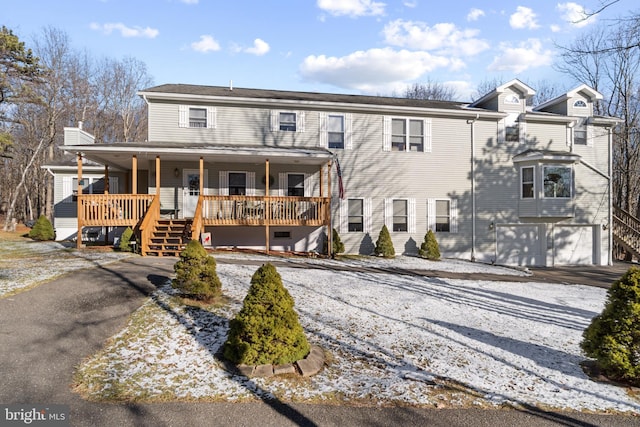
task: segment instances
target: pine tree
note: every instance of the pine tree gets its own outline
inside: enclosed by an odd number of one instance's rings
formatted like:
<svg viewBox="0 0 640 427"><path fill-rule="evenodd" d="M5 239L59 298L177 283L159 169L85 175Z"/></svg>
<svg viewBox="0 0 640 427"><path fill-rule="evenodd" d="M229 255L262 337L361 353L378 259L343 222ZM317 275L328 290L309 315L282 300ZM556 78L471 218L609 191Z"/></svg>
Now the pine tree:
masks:
<svg viewBox="0 0 640 427"><path fill-rule="evenodd" d="M613 379L628 381L635 385L640 385L640 267L631 267L620 279L613 283L607 294L607 300L603 312L594 318L583 334L583 340L581 346L586 355L595 359L598 366L605 375Z"/></svg>
<svg viewBox="0 0 640 427"><path fill-rule="evenodd" d="M206 301L221 295L221 283L216 271L216 262L214 258L208 254L198 240L191 240L180 254L180 259L174 266L176 277L172 282L173 287L180 290L186 296L194 299Z"/></svg>
<svg viewBox="0 0 640 427"><path fill-rule="evenodd" d="M420 257L425 258L431 260L440 260L441 256L438 243L436 239L435 235L432 230L428 230L426 234L423 242L418 252Z"/></svg>
<svg viewBox="0 0 640 427"><path fill-rule="evenodd" d="M374 253L378 256L382 256L385 258L395 258L395 252L391 238L390 234L386 225L383 225L378 238L376 242Z"/></svg>
<svg viewBox="0 0 640 427"><path fill-rule="evenodd" d="M223 349L225 358L235 363L251 365L268 364L282 364L291 363L304 358L310 352L310 346L305 336L297 314L294 309L294 301L282 283L281 277L274 266L268 263L259 268L253 275L248 293L245 298L241 310L230 322L229 334Z"/></svg>
<svg viewBox="0 0 640 427"><path fill-rule="evenodd" d="M41 215L36 222L31 230L29 231L28 236L33 239L42 241L53 240L55 236L55 232L51 223L45 215Z"/></svg>
<svg viewBox="0 0 640 427"><path fill-rule="evenodd" d="M134 249L130 246L131 238L134 237L133 234L133 230L129 227L127 227L122 233L120 238L118 247L120 251L126 252L130 252Z"/></svg>

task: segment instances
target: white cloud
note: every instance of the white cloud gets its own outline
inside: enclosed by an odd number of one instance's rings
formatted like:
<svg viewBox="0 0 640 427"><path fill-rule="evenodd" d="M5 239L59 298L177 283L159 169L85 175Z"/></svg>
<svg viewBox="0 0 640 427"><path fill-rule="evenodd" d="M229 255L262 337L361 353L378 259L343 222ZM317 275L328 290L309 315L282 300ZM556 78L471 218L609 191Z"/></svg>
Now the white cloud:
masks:
<svg viewBox="0 0 640 427"><path fill-rule="evenodd" d="M485 16L485 12L483 10L475 8L472 8L469 12L467 16L467 21L477 21L480 17Z"/></svg>
<svg viewBox="0 0 640 427"><path fill-rule="evenodd" d="M561 27L559 25L555 25L555 24L550 26L550 30L554 33L560 32L561 31Z"/></svg>
<svg viewBox="0 0 640 427"><path fill-rule="evenodd" d="M259 38L258 38L254 40L254 46L250 48L244 49L244 52L255 55L260 56L265 55L268 51L269 53L270 48L269 44Z"/></svg>
<svg viewBox="0 0 640 427"><path fill-rule="evenodd" d="M537 15L533 11L532 9L522 6L518 6L515 13L511 15L509 22L511 27L515 29L533 29L540 28L536 20Z"/></svg>
<svg viewBox="0 0 640 427"><path fill-rule="evenodd" d="M218 42L210 35L200 35L200 41L191 43L191 48L196 51L205 53L207 52L220 50L220 46Z"/></svg>
<svg viewBox="0 0 640 427"><path fill-rule="evenodd" d="M403 4L404 6L409 8L413 8L417 7L418 3L416 0L412 1L404 1Z"/></svg>
<svg viewBox="0 0 640 427"><path fill-rule="evenodd" d="M542 43L537 39L529 39L529 40L521 42L515 47L508 43L501 43L498 49L502 51L501 55L494 58L493 62L487 67L491 71L507 71L511 73L518 74L528 69L543 66L547 66L551 65L553 58L553 51L543 49Z"/></svg>
<svg viewBox="0 0 640 427"><path fill-rule="evenodd" d="M179 0L183 3L188 4L198 4L199 2L199 0Z"/></svg>
<svg viewBox="0 0 640 427"><path fill-rule="evenodd" d="M396 51L390 48L364 50L358 51L343 57L328 57L324 55L314 56L308 56L300 66L300 72L303 78L310 81L328 84L343 88L354 89L369 93L398 88L400 83L405 86L409 82L417 79L424 74L439 68L459 69L465 66L461 60L434 55L424 51L416 52L405 50Z"/></svg>
<svg viewBox="0 0 640 427"><path fill-rule="evenodd" d="M153 39L159 35L159 30L148 27L144 28L136 26L132 27L128 27L121 23L107 23L103 24L95 23L91 23L90 26L91 30L101 31L105 34L110 35L114 31L120 32L121 36L126 38L137 37L149 38Z"/></svg>
<svg viewBox="0 0 640 427"><path fill-rule="evenodd" d="M557 4L556 8L561 14L562 19L568 23L572 26L579 28L586 26L595 22L597 16L588 17L588 15L584 8L584 7L572 2L568 2L566 3L561 3Z"/></svg>
<svg viewBox="0 0 640 427"><path fill-rule="evenodd" d="M317 0L317 6L321 9L333 15L337 16L346 15L352 17L372 15L383 15L385 12L385 3L372 1L373 0Z"/></svg>
<svg viewBox="0 0 640 427"><path fill-rule="evenodd" d="M406 21L399 19L387 24L383 31L386 43L395 46L413 49L426 50L435 50L471 56L483 51L490 47L488 43L484 40L477 38L479 30L469 29L460 30L454 24L448 23L439 23L431 27L422 22Z"/></svg>

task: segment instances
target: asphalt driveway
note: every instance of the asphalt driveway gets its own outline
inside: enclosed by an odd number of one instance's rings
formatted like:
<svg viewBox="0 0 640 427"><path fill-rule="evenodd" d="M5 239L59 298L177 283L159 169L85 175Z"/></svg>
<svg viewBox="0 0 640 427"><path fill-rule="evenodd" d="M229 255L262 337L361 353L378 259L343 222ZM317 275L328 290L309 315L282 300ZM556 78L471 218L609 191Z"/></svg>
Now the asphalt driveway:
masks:
<svg viewBox="0 0 640 427"><path fill-rule="evenodd" d="M172 277L175 258L136 257L125 261L74 272L28 291L0 300L0 404L65 404L71 406L70 423L75 426L170 426L201 425L248 426L258 424L266 426L303 425L339 426L405 425L436 426L469 426L568 425L627 426L638 425L638 417L546 412L531 407L518 410L483 410L471 409L457 410L402 408L373 408L295 404L273 401L247 404L221 403L169 403L139 404L97 403L84 401L70 389L74 369L82 360L100 349L107 339L124 327L130 313L142 304L155 287L149 278Z"/></svg>

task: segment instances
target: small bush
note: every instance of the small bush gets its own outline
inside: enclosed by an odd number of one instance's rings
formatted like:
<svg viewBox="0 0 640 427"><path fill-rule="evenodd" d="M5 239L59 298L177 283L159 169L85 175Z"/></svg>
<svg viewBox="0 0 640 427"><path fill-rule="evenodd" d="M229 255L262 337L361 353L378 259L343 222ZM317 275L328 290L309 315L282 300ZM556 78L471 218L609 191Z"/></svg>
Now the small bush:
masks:
<svg viewBox="0 0 640 427"><path fill-rule="evenodd" d="M345 252L345 247L343 243L340 238L339 234L334 227L332 230L332 253L333 255ZM325 237L323 244L323 253L328 255L328 249L327 240Z"/></svg>
<svg viewBox="0 0 640 427"><path fill-rule="evenodd" d="M55 232L51 223L45 215L41 215L36 222L31 230L29 231L28 236L35 240L44 241L53 240L55 236Z"/></svg>
<svg viewBox="0 0 640 427"><path fill-rule="evenodd" d="M385 258L395 258L395 252L391 238L390 234L386 225L383 225L378 238L376 244L374 251L375 255L379 256L383 256Z"/></svg>
<svg viewBox="0 0 640 427"><path fill-rule="evenodd" d="M262 364L282 364L291 363L304 358L310 352L310 346L299 323L298 316L294 309L294 301L282 283L282 279L272 264L265 264L254 273L248 293L245 298L241 310L230 322L229 334L223 349L225 358L237 364L257 365Z"/></svg>
<svg viewBox="0 0 640 427"><path fill-rule="evenodd" d="M631 267L620 279L613 283L607 294L607 300L602 313L594 318L583 334L583 340L580 345L587 356L595 359L600 370L609 378L626 381L635 385L640 385L640 267Z"/></svg>
<svg viewBox="0 0 640 427"><path fill-rule="evenodd" d="M133 236L133 230L129 227L127 227L123 232L120 238L118 247L120 251L127 252L131 252L134 250L133 249L130 244L131 240Z"/></svg>
<svg viewBox="0 0 640 427"><path fill-rule="evenodd" d="M432 230L428 230L426 234L423 242L418 252L420 257L425 258L431 260L440 260L441 256L438 243L436 239L435 235Z"/></svg>
<svg viewBox="0 0 640 427"><path fill-rule="evenodd" d="M174 266L176 277L172 282L172 286L181 291L182 294L188 297L199 300L208 300L221 295L221 283L216 271L216 263L214 258L209 255L201 244L196 240L191 240L180 254L180 259Z"/></svg>

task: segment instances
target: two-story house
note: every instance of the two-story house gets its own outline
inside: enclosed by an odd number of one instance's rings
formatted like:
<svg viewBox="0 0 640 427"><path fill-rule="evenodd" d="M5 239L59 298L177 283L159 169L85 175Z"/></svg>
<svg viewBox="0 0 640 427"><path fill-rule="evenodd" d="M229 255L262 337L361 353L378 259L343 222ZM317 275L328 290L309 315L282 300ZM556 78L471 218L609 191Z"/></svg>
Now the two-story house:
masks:
<svg viewBox="0 0 640 427"><path fill-rule="evenodd" d="M435 232L444 256L513 265L606 264L611 263L611 132L618 120L594 115L593 105L602 95L584 85L538 107L526 106L535 91L517 79L500 86L472 104L398 98L170 84L145 89L139 93L148 103L148 141L132 143L96 144L88 134L77 128L66 128L64 150L75 154L78 161L73 173L50 166L56 175L55 226L59 238L75 237L79 245L90 237L85 230L95 230L100 236L129 225L140 234L142 254L174 254L182 243L178 235L200 238L204 232L214 247L280 251L319 252L332 229L337 230L348 253L371 254L383 224L389 228L397 253L415 254L429 228ZM101 173L87 169L87 160L105 166ZM187 233L177 224L187 219Z"/></svg>

